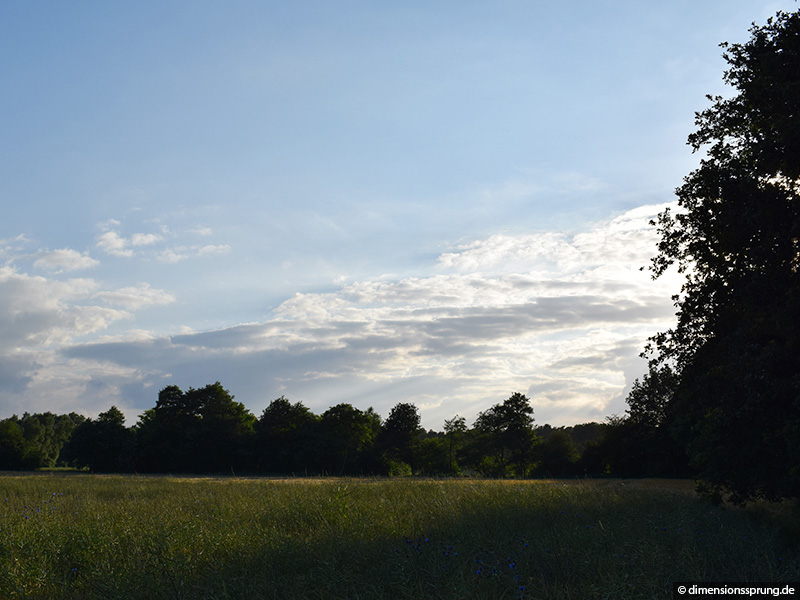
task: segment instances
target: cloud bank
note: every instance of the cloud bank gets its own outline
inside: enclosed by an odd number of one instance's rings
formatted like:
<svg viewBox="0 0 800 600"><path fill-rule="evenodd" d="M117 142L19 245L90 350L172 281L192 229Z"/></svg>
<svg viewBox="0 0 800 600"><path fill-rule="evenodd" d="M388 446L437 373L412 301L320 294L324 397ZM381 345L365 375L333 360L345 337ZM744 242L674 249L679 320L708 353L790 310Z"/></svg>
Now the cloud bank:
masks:
<svg viewBox="0 0 800 600"><path fill-rule="evenodd" d="M469 418L518 390L531 397L538 423L566 424L596 420L624 410L623 395L646 366L638 356L648 336L670 325L675 313L670 298L680 286L676 277L654 281L641 268L655 251L656 233L647 221L665 206L644 206L576 233L499 234L461 244L441 254L424 276L354 281L322 293L298 293L279 304L265 320L212 330L168 335L134 329L113 337L99 337L113 321L135 318L134 312L146 306L167 305L177 300L173 293L150 288L146 283L105 291L89 279L55 281L0 269L4 369L0 369L0 401L6 412L27 401L42 410L49 402L95 414L114 402L132 417L154 404L158 390L165 385L200 386L218 379L256 414L274 398L283 394L320 412L339 401L373 407L385 417L396 402L412 402L420 407L425 427L440 428L444 419L459 413ZM134 245L132 236L117 248L121 252Z"/></svg>

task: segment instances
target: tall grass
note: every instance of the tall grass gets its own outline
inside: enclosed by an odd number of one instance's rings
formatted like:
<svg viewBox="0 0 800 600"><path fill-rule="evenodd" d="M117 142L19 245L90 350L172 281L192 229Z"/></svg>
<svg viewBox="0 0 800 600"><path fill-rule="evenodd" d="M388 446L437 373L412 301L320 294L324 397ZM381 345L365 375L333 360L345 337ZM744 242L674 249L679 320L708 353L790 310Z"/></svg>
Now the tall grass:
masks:
<svg viewBox="0 0 800 600"><path fill-rule="evenodd" d="M713 506L674 486L649 489L615 482L352 480L191 479L79 476L0 476L0 598L234 599L273 598L579 598L671 598L671 581L800 581L800 554L793 541L763 514Z"/></svg>

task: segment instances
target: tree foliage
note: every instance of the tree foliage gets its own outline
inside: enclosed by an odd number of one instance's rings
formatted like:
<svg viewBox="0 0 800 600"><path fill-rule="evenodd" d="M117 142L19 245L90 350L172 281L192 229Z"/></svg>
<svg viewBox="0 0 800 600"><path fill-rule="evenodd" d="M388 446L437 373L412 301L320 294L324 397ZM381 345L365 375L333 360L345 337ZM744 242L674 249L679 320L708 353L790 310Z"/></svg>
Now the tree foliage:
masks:
<svg viewBox="0 0 800 600"><path fill-rule="evenodd" d="M529 474L533 461L533 449L538 439L533 432L533 410L527 397L517 392L504 401L479 414L474 427L481 435L485 442L487 463L485 468L493 474L504 476L509 472L518 476L525 476Z"/></svg>
<svg viewBox="0 0 800 600"><path fill-rule="evenodd" d="M125 427L125 417L117 407L113 406L107 411L99 414L96 420L88 419L78 425L63 449L64 459L78 467L86 467L96 472L126 472L132 470L133 466L135 440L133 431Z"/></svg>
<svg viewBox="0 0 800 600"><path fill-rule="evenodd" d="M139 443L138 468L144 471L169 472L228 472L250 468L251 448L255 435L255 417L218 382L199 389L191 388L185 392L176 386L168 386L160 391L155 407L146 411L140 418L136 428Z"/></svg>
<svg viewBox="0 0 800 600"><path fill-rule="evenodd" d="M667 408L675 437L686 449L698 474L713 486L732 492L735 501L762 496L772 498L800 495L800 320L797 316L800 295L800 12L780 13L763 26L752 26L748 43L723 45L724 57L730 66L723 78L736 92L731 98L709 97L712 106L696 115L697 130L688 137L694 151L705 150L706 155L677 191L678 210L660 213L657 224L661 239L651 267L656 278L674 264L686 278L679 295L675 297L678 320L674 327L653 337L649 350L653 365L670 366L678 376Z"/></svg>
<svg viewBox="0 0 800 600"><path fill-rule="evenodd" d="M373 451L380 429L380 417L370 408L364 411L344 402L330 408L323 413L320 420L317 439L321 471L337 475L368 472L375 467L371 459L375 459Z"/></svg>
<svg viewBox="0 0 800 600"><path fill-rule="evenodd" d="M0 469L7 469L11 470L44 468L57 466L61 462L61 452L64 445L70 438L75 428L86 419L75 413L60 415L47 412L31 414L25 412L22 417L13 416L0 422Z"/></svg>
<svg viewBox="0 0 800 600"><path fill-rule="evenodd" d="M298 473L308 469L309 465L314 465L314 437L319 418L300 402L293 404L282 395L270 403L264 410L256 425L256 459L258 469L268 472L287 472Z"/></svg>
<svg viewBox="0 0 800 600"><path fill-rule="evenodd" d="M420 430L421 419L417 407L410 403L399 403L392 408L388 417L382 425L379 437L380 451L388 465L394 462L406 464L412 469L416 467L415 454L415 443Z"/></svg>

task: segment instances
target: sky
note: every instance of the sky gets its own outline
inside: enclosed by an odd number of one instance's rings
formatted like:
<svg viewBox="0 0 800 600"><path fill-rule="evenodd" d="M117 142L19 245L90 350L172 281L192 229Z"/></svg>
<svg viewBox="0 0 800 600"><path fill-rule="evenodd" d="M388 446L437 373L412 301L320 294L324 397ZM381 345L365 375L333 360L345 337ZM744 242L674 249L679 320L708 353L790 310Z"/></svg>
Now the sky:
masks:
<svg viewBox="0 0 800 600"><path fill-rule="evenodd" d="M115 404L133 425L166 385L195 388L219 381L256 416L277 396L303 403L318 414L343 401L385 416L400 401L417 405L424 427L438 430L457 413L468 420L517 391L530 397L537 424L572 425L623 413L630 385L647 371L640 354L649 336L672 326L680 278L673 272L653 282L646 269L659 236L648 220L675 201L674 190L701 160L685 143L708 94L725 94L721 41L745 42L750 25L798 7L794 0L679 0L657 3L637 0L377 2L174 1L125 3L41 1L0 4L0 418L27 412L79 412L91 418Z"/></svg>

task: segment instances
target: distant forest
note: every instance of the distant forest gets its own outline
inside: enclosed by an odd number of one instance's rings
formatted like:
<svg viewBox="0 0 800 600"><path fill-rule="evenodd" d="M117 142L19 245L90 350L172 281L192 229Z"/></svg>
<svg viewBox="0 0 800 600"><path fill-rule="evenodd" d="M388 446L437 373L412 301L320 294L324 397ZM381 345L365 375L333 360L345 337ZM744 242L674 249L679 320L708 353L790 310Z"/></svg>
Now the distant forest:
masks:
<svg viewBox="0 0 800 600"><path fill-rule="evenodd" d="M299 402L293 403L284 397L273 400L257 419L218 382L198 389L169 386L160 391L155 407L145 411L134 426L126 428L124 415L115 406L91 420L78 415L25 414L0 421L0 470L34 469L60 466L90 469L95 472L264 474L277 475L454 475L465 474L498 477L562 477L588 474L630 476L683 474L672 465L662 464L649 445L619 429L628 425L616 420L557 428L535 425L529 398L518 392L480 414L471 428L458 414L444 423L443 432L421 429L418 408L411 403L398 403L384 419L371 408L361 410L343 402L317 415Z"/></svg>

